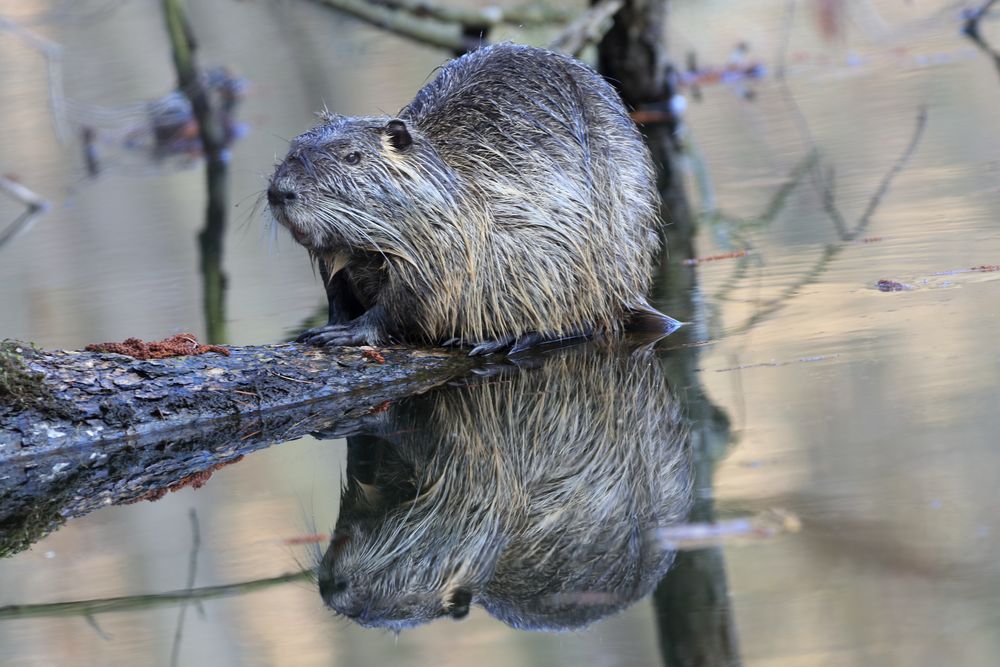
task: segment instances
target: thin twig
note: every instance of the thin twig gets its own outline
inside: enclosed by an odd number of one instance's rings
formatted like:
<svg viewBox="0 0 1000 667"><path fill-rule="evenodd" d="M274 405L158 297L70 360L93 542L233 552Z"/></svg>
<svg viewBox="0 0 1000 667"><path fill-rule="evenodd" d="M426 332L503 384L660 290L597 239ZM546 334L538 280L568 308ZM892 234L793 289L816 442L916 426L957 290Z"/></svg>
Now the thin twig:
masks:
<svg viewBox="0 0 1000 667"><path fill-rule="evenodd" d="M464 50L465 45L460 25L417 19L410 15L382 6L378 6L364 0L313 0L319 4L349 14L374 26L421 43L455 52Z"/></svg>
<svg viewBox="0 0 1000 667"><path fill-rule="evenodd" d="M589 45L599 42L611 27L613 23L613 18L624 4L624 0L601 0L574 20L555 38L550 43L549 49L565 52L576 57Z"/></svg>
<svg viewBox="0 0 1000 667"><path fill-rule="evenodd" d="M63 90L62 75L62 46L39 35L0 15L0 31L7 31L35 50L41 53L46 60L49 103L52 120L56 135L60 143L65 143L70 137L69 126L66 119L66 102Z"/></svg>
<svg viewBox="0 0 1000 667"><path fill-rule="evenodd" d="M428 18L445 23L459 24L464 27L489 28L499 24L506 24L516 26L542 26L552 24L564 23L572 19L574 12L561 8L544 6L540 4L506 7L496 5L474 8L439 5L425 0L371 0L370 5L404 11L421 18Z"/></svg>
<svg viewBox="0 0 1000 667"><path fill-rule="evenodd" d="M27 230L35 219L48 210L50 206L47 201L22 184L6 176L0 176L0 191L25 205L27 209L10 224L0 232L0 248L19 234Z"/></svg>
<svg viewBox="0 0 1000 667"><path fill-rule="evenodd" d="M780 45L776 62L775 73L776 79L783 80L786 72L787 54L790 42L792 25L793 25L796 11L796 0L787 0L784 22L783 22Z"/></svg>
<svg viewBox="0 0 1000 667"><path fill-rule="evenodd" d="M0 621L21 618L86 616L104 613L134 610L244 594L296 581L310 580L314 574L310 569L274 577L222 585L180 590L163 593L64 602L5 606L0 608Z"/></svg>
<svg viewBox="0 0 1000 667"><path fill-rule="evenodd" d="M925 106L921 107L918 112L914 132L908 145L890 169L884 176L878 188L871 198L864 212L845 240L849 241L854 240L866 229L872 217L891 186L892 182L905 167L915 152L922 138L926 126L928 114Z"/></svg>
<svg viewBox="0 0 1000 667"><path fill-rule="evenodd" d="M992 58L997 69L1000 73L1000 52L991 45L982 35L980 31L980 22L998 0L987 0L977 9L968 11L966 21L962 29L963 33L971 40L985 53Z"/></svg>
<svg viewBox="0 0 1000 667"><path fill-rule="evenodd" d="M868 206L851 231L847 232L840 243L828 244L814 266L798 280L781 291L778 296L761 304L750 318L740 326L729 332L730 335L747 331L763 319L786 306L793 297L800 293L803 287L816 281L827 269L832 262L861 232L865 230L896 176L901 172L915 152L923 135L927 120L927 110L922 106L918 112L913 135L904 150L883 178L869 202Z"/></svg>
<svg viewBox="0 0 1000 667"><path fill-rule="evenodd" d="M189 512L192 534L192 544L190 552L187 583L186 590L193 591L197 568L197 558L201 543L199 524L196 511L193 507ZM182 601L179 611L171 655L171 666L177 666L184 622L189 601Z"/></svg>

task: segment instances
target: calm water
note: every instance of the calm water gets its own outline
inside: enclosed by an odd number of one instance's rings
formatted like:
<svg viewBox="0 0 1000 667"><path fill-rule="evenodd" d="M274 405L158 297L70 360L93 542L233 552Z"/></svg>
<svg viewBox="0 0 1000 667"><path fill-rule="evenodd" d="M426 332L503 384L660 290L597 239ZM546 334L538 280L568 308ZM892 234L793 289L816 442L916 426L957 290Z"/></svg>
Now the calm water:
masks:
<svg viewBox="0 0 1000 667"><path fill-rule="evenodd" d="M749 102L736 86L706 84L688 110L692 198L706 211L697 251L703 257L751 251L697 266L699 318L645 358L583 349L549 355L533 369L450 388L392 408L381 429L346 440L306 438L265 449L218 471L203 487L172 492L156 502L106 507L75 520L0 565L0 606L159 593L189 586L193 509L201 534L193 580L196 587L261 580L315 564L315 549L289 543L315 531L328 533L353 510L340 500L346 473L382 492L417 493L379 480L359 438L376 438L388 453L430 448L406 465L431 469L442 452L474 461L473 441L558 457L589 483L562 519L581 540L552 547L579 590L599 589L581 565L621 547L614 532L633 519L642 536L690 511L694 520L746 516L777 506L801 518L801 532L675 555L667 543L646 538L630 591L642 595L675 562L654 596L558 598L561 605L626 609L582 630L554 633L515 631L476 605L461 623L446 618L398 634L360 626L325 609L315 582L300 580L194 606L161 605L101 614L0 620L0 665L225 665L482 664L700 664L677 655L701 649L709 666L728 653L744 665L994 665L1000 663L1000 573L996 434L1000 429L1000 272L968 270L1000 263L1000 77L958 33L957 8L949 3L884 2L851 2L843 34L823 41L812 4L799 6L787 49L787 83L799 112L773 77L787 3L675 2L671 37L679 55L696 46L701 63L721 64L741 39L770 70ZM107 173L89 182L78 147L56 142L45 111L44 61L11 35L0 31L0 172L12 174L54 203L53 211L0 251L0 334L54 347L203 330L195 235L202 222L202 172L138 168L129 154L109 150ZM253 84L239 115L252 129L232 150L232 224L226 251L230 343L274 342L321 304L320 288L301 250L281 234L272 239L251 207L274 160L323 103L346 114L399 109L443 58L440 53L389 38L301 3L202 3L194 7L206 63L227 63ZM168 92L173 79L156 3L135 0L84 22L47 21L31 27L63 46L67 94L81 104L124 105ZM837 207L849 226L859 220L878 184L910 141L921 106L928 120L918 148L856 240L841 242L811 173L798 168L814 146L819 152L818 173L834 172ZM556 464L531 457L497 475L513 484ZM615 444L607 455L631 455L608 472L582 460ZM37 17L40 3L6 1L0 16ZM419 545L456 544L446 520ZM524 563L503 570L509 582L540 576ZM20 207L0 196L0 226L17 216ZM882 293L879 280L895 281L913 289ZM648 495L623 493L622 487L652 489ZM405 525L393 535L423 535ZM399 570L416 578L420 563ZM985 26L1000 41L999 21ZM531 556L531 544L511 552Z"/></svg>

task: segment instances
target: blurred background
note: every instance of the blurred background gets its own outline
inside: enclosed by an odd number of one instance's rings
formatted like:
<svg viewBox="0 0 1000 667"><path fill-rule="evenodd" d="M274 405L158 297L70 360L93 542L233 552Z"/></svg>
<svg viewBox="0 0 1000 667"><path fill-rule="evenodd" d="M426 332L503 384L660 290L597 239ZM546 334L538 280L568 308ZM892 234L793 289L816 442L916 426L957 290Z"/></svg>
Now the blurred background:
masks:
<svg viewBox="0 0 1000 667"><path fill-rule="evenodd" d="M677 69L675 109L684 108L679 134L688 200L699 224L695 255L675 269L697 277L692 294L703 314L681 339L668 338L660 348L691 343L699 352L673 388L683 398L695 383L728 418L732 438L712 462L712 496L721 514L740 515L778 506L802 518L801 533L724 547L725 585L739 650L733 662L750 665L993 665L1000 662L997 491L1000 364L1000 234L1000 66L961 29L986 3L923 0L759 0L755 2L672 0L663 39ZM156 340L186 330L208 338L197 237L205 222L205 162L188 144L156 145L147 102L166 99L177 83L160 3L152 0L0 1L0 173L48 201L49 208L0 246L0 336L66 349L132 336ZM234 345L278 342L324 306L321 286L302 249L268 222L259 202L274 164L324 105L344 115L397 111L450 55L305 0L224 0L187 5L202 68L222 67L237 100L229 128L224 341ZM301 581L191 608L176 646L177 608L165 607L97 616L0 620L0 665L216 664L220 665L407 664L664 664L653 605L647 600L584 631L560 635L516 632L478 610L459 626L446 620L396 636L353 626L325 611L312 583ZM105 509L76 520L0 565L0 605L99 598L182 589L189 571L190 509L197 509L201 532L197 586L266 578L308 566L310 555L287 539L334 525L346 455L343 443L305 438L253 454L216 474L208 484L146 503ZM50 107L45 45L59 45L68 139L60 144ZM546 45L553 30L503 27L491 37ZM1000 43L999 6L977 23L981 44ZM25 204L0 192L0 231L22 214ZM883 195L873 198L894 166L899 170Z"/></svg>

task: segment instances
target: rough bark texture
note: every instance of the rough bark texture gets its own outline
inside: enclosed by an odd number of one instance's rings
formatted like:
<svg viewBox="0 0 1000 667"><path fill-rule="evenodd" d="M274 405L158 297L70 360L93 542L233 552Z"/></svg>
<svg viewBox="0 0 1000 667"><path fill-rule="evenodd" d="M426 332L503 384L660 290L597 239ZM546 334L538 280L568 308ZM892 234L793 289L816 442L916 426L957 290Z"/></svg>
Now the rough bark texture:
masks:
<svg viewBox="0 0 1000 667"><path fill-rule="evenodd" d="M108 505L153 500L174 489L203 484L217 468L238 461L247 453L321 430L326 438L351 434L379 415L390 401L427 390L469 370L474 362L462 352L385 347L374 354L356 349L327 350L288 345L232 348L230 357L215 354L144 361L115 354L63 351L38 351L20 345L20 357L43 386L52 410L33 402L19 407L0 401L0 558L19 552L69 519Z"/></svg>
<svg viewBox="0 0 1000 667"><path fill-rule="evenodd" d="M473 362L460 352L406 348L382 348L376 353L355 348L325 349L293 344L265 346L232 347L230 356L211 354L155 360L140 360L116 354L70 351L42 351L19 345L21 360L58 402L58 410L48 410L35 404L22 408L0 401L0 463L65 449L166 434L173 428L196 426L203 430L209 423L222 422L231 428L260 421L262 413L322 400L337 399L338 410L365 408L427 387L469 370ZM383 363L371 358L381 355Z"/></svg>

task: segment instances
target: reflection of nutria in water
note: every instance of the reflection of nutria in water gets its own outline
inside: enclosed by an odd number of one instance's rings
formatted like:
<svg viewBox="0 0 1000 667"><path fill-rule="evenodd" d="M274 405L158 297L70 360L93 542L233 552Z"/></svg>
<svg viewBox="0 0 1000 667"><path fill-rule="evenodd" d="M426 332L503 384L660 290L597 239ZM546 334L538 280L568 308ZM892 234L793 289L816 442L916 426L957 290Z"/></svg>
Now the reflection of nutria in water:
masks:
<svg viewBox="0 0 1000 667"><path fill-rule="evenodd" d="M674 554L659 547L652 533L655 528L684 520L691 499L690 476L679 414L662 370L651 355L631 356L589 346L548 354L541 367L468 382L394 405L370 435L351 437L346 482L335 533L318 569L319 588L328 607L364 625L398 630L443 616L464 617L474 603L515 628L552 630L578 628L628 606L649 593L671 564Z"/></svg>

